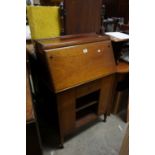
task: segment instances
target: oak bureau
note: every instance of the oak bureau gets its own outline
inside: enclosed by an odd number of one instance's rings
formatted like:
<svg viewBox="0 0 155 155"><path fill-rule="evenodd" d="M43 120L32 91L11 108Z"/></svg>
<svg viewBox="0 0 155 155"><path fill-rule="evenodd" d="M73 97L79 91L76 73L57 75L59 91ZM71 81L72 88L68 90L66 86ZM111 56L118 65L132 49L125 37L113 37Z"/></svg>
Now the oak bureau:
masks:
<svg viewBox="0 0 155 155"><path fill-rule="evenodd" d="M91 34L86 34L70 35L56 38L42 39L36 41L36 53L40 66L39 70L40 72L39 76L40 76L43 82L50 91L55 96L54 103L51 100L51 104L56 104L57 109L58 119L60 134L60 145L63 147L64 137L68 135L80 127L96 119L100 115L104 114L105 116L110 114L110 109L112 105L114 89L115 87L115 78L116 66L113 53L111 42L109 37L90 33Z"/></svg>

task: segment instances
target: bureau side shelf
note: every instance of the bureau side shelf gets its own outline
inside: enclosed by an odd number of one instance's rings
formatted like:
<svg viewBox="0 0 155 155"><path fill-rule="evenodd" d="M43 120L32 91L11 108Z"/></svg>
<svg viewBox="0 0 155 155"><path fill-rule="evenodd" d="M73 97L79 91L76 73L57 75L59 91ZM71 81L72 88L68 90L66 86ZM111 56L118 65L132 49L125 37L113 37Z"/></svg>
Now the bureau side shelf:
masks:
<svg viewBox="0 0 155 155"><path fill-rule="evenodd" d="M128 73L129 71L129 64L126 62L120 61L117 66L117 73Z"/></svg>
<svg viewBox="0 0 155 155"><path fill-rule="evenodd" d="M91 106L98 103L98 101L93 101L89 103L76 109L76 113L77 112Z"/></svg>

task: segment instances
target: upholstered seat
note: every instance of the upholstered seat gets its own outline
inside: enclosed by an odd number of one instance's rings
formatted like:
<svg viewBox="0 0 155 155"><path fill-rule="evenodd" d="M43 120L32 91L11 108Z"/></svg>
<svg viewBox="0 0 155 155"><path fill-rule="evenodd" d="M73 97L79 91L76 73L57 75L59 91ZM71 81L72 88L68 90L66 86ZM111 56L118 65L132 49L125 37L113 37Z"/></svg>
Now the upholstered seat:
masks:
<svg viewBox="0 0 155 155"><path fill-rule="evenodd" d="M28 22L30 26L31 35L31 39L37 39L48 38L60 36L60 28L59 7L55 6L27 6L27 12Z"/></svg>

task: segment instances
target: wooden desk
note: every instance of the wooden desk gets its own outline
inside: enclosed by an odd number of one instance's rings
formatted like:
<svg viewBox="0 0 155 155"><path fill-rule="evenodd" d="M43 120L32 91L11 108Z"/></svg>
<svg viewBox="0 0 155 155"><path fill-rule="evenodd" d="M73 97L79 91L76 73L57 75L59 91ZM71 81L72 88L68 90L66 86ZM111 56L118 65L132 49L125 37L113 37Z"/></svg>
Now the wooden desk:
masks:
<svg viewBox="0 0 155 155"><path fill-rule="evenodd" d="M110 36L111 41L116 42L122 42L130 40L129 39L129 35L124 33L118 32L106 32L105 34L109 36Z"/></svg>
<svg viewBox="0 0 155 155"><path fill-rule="evenodd" d="M118 42L122 42L130 40L128 39L121 39L113 37L110 37L111 41L116 42L117 43Z"/></svg>
<svg viewBox="0 0 155 155"><path fill-rule="evenodd" d="M37 50L36 53L38 60L40 64L39 68L40 72L39 76L42 80L46 88L54 98L51 100L51 104L55 104L57 108L56 111L58 111L58 120L60 129L60 146L63 147L64 137L72 133L80 127L91 121L95 120L99 115L104 114L106 119L106 115L110 114L114 94L115 86L115 79L116 67L112 48L110 39L106 36L102 36L94 34L84 34L82 35L76 35L50 39L45 39L36 41L36 46Z"/></svg>
<svg viewBox="0 0 155 155"><path fill-rule="evenodd" d="M124 44L129 42L129 36L130 35L119 32L106 32L108 33L104 33L109 36L112 42L113 49L114 53L115 60L118 65L120 58L121 54L121 50Z"/></svg>

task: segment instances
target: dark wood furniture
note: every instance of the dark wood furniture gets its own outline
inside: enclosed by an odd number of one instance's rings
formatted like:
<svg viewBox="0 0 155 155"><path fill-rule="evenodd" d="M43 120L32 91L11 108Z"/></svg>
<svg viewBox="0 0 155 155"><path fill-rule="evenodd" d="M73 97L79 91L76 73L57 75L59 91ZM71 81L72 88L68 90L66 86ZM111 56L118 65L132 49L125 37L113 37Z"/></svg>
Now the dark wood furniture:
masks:
<svg viewBox="0 0 155 155"><path fill-rule="evenodd" d="M44 6L50 6L53 5L51 6L55 5L58 6L60 3L64 1L65 0L40 0L40 4Z"/></svg>
<svg viewBox="0 0 155 155"><path fill-rule="evenodd" d="M32 95L31 91L30 78L30 72L29 61L28 56L27 54L28 50L26 50L26 121L27 123L32 122L36 121L35 120L34 114L33 103Z"/></svg>
<svg viewBox="0 0 155 155"><path fill-rule="evenodd" d="M65 34L69 34L86 33L95 32L99 34L101 30L101 22L102 4L102 0L75 0L69 1L71 0L65 0L64 3L65 13L66 11L65 18Z"/></svg>
<svg viewBox="0 0 155 155"><path fill-rule="evenodd" d="M126 62L122 60L120 60L121 51L123 51L124 44L128 43L130 41L127 39L119 39L111 37L110 38L112 42L115 59L117 65L116 78L116 82L117 84L116 89L115 96L112 113L115 114L119 114L122 119L126 122L128 122L129 108L129 63ZM125 48L130 48L128 44L127 47L125 45Z"/></svg>
<svg viewBox="0 0 155 155"><path fill-rule="evenodd" d="M40 135L39 131L36 117L34 109L34 102L32 92L32 83L30 83L30 81L32 82L31 74L30 63L29 65L28 51L32 51L28 49L32 49L32 48L31 44L26 50L26 154L29 155L33 155L37 154L38 155L42 155L42 148L40 139Z"/></svg>
<svg viewBox="0 0 155 155"><path fill-rule="evenodd" d="M119 154L120 155L129 155L129 123L126 129L126 132L123 139L121 147Z"/></svg>
<svg viewBox="0 0 155 155"><path fill-rule="evenodd" d="M118 17L123 17L125 21L124 20L125 24L128 24L129 22L129 0L103 0L103 4L105 5L105 18Z"/></svg>
<svg viewBox="0 0 155 155"><path fill-rule="evenodd" d="M48 89L53 97L53 100L51 100L51 104L56 104L57 109L55 109L58 113L58 119L60 131L60 143L63 147L64 137L70 134L80 127L96 119L99 115L104 114L106 119L106 115L110 114L112 106L115 87L115 77L116 67L111 44L110 38L107 36L102 36L94 34L86 34L80 35L74 35L62 37L48 39L36 40L36 52L38 61L40 64L39 69L40 71L39 76L42 80L45 85L46 89Z"/></svg>
<svg viewBox="0 0 155 155"><path fill-rule="evenodd" d="M31 93L29 80L28 76L28 72L26 75L26 119L27 123L30 122L34 121L34 117L32 103L32 98Z"/></svg>

